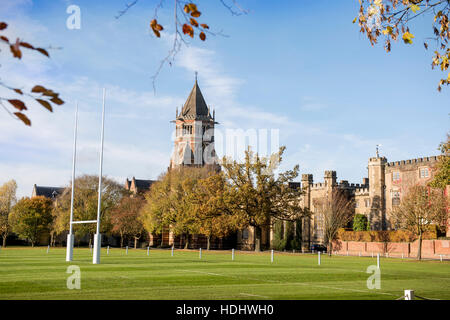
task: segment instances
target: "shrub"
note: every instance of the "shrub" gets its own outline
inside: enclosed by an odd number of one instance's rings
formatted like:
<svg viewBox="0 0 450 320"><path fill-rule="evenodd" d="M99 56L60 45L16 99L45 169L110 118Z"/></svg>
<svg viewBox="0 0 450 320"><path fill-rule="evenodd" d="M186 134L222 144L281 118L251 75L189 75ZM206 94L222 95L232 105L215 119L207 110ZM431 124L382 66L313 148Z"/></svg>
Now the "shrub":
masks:
<svg viewBox="0 0 450 320"><path fill-rule="evenodd" d="M354 216L353 223L353 230L356 231L365 231L369 230L368 227L369 226L367 217L365 215L361 214L357 214Z"/></svg>

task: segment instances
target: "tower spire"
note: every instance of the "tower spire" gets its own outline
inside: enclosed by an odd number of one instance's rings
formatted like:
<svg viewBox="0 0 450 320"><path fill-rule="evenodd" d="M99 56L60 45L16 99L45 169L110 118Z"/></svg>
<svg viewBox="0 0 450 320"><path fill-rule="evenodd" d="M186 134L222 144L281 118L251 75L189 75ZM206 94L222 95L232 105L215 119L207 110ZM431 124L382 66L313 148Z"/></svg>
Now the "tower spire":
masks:
<svg viewBox="0 0 450 320"><path fill-rule="evenodd" d="M198 72L196 70L195 73L195 82L197 83Z"/></svg>

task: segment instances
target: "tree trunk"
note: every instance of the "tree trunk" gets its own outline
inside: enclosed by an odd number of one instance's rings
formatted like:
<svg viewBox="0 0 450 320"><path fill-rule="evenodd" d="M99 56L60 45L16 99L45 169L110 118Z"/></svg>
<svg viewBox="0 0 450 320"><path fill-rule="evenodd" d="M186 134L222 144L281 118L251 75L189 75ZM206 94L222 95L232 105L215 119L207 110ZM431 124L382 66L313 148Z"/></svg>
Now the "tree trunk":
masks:
<svg viewBox="0 0 450 320"><path fill-rule="evenodd" d="M134 237L134 249L138 248L137 247L137 242L138 238Z"/></svg>
<svg viewBox="0 0 450 320"><path fill-rule="evenodd" d="M418 251L417 259L420 260L421 260L422 243L422 233L420 230L419 235Z"/></svg>
<svg viewBox="0 0 450 320"><path fill-rule="evenodd" d="M189 233L186 233L185 237L186 241L185 240L185 245L184 249L188 249L189 245Z"/></svg>
<svg viewBox="0 0 450 320"><path fill-rule="evenodd" d="M260 252L261 250L261 228L256 226L254 229L255 231L255 252Z"/></svg>
<svg viewBox="0 0 450 320"><path fill-rule="evenodd" d="M122 250L123 246L123 236L121 233L120 247Z"/></svg>
<svg viewBox="0 0 450 320"><path fill-rule="evenodd" d="M3 236L3 244L2 245L4 249L6 246L6 241L7 235L6 232Z"/></svg>
<svg viewBox="0 0 450 320"><path fill-rule="evenodd" d="M210 248L210 244L211 236L207 236L207 249L209 252Z"/></svg>
<svg viewBox="0 0 450 320"><path fill-rule="evenodd" d="M328 255L331 256L332 254L332 241L329 241L328 244Z"/></svg>

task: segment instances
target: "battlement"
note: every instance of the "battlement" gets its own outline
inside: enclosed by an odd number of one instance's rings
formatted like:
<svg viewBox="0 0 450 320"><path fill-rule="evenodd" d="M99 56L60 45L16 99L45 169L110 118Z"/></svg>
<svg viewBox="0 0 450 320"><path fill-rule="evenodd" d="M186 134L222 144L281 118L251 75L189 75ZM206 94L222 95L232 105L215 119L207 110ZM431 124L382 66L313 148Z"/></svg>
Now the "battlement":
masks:
<svg viewBox="0 0 450 320"><path fill-rule="evenodd" d="M439 160L439 156L432 156L430 157L418 158L414 159L404 160L391 162L387 163L387 166L390 167L396 167L413 164L429 163L433 163L438 161Z"/></svg>
<svg viewBox="0 0 450 320"><path fill-rule="evenodd" d="M369 193L369 188L367 187L363 187L361 188L356 188L355 191L355 196L362 195L368 195Z"/></svg>
<svg viewBox="0 0 450 320"><path fill-rule="evenodd" d="M326 187L326 184L324 183L315 183L311 185L311 188L314 189L322 189Z"/></svg>

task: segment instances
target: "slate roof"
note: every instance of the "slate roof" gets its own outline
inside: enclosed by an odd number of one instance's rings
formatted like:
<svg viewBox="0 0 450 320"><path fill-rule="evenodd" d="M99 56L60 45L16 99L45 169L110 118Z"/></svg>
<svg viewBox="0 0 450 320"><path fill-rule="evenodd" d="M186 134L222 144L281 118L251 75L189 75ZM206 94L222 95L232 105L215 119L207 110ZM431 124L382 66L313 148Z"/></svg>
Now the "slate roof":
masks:
<svg viewBox="0 0 450 320"><path fill-rule="evenodd" d="M41 186L37 186L35 183L33 192L33 196L43 196L48 198L53 199L60 195L64 192L65 188L63 187L53 187Z"/></svg>
<svg viewBox="0 0 450 320"><path fill-rule="evenodd" d="M196 80L193 88L179 115L178 114L178 119L203 120L208 120L212 119L209 109L204 99L198 84Z"/></svg>

